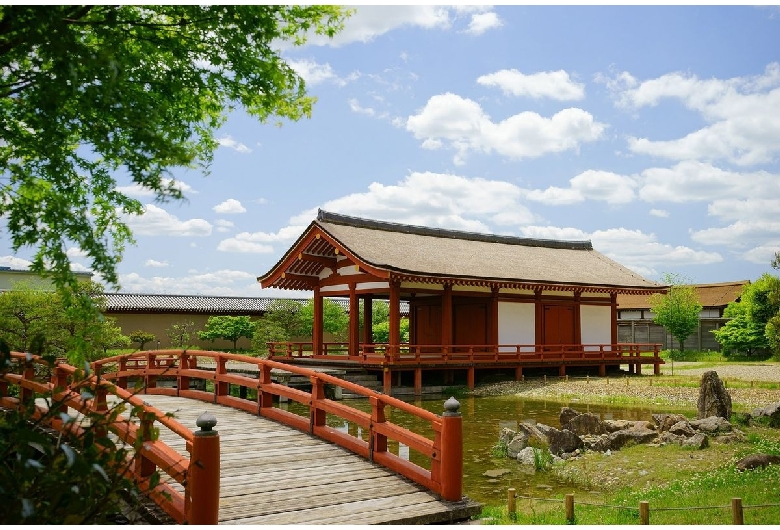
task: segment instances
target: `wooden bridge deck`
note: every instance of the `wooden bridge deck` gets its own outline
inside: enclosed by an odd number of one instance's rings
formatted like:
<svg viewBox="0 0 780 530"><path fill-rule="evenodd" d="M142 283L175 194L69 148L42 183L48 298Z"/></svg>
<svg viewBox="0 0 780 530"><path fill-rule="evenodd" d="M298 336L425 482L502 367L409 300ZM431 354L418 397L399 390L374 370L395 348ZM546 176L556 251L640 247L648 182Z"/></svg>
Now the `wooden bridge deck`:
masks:
<svg viewBox="0 0 780 530"><path fill-rule="evenodd" d="M144 394L143 400L165 412L173 412L178 421L195 429L195 419L206 410L215 415L221 442L221 478L219 524L417 524L446 523L465 519L480 511L480 505L466 498L459 502L444 501L437 495L403 477L333 444L264 418L227 407L184 398ZM185 455L184 440L161 427L160 438Z"/></svg>

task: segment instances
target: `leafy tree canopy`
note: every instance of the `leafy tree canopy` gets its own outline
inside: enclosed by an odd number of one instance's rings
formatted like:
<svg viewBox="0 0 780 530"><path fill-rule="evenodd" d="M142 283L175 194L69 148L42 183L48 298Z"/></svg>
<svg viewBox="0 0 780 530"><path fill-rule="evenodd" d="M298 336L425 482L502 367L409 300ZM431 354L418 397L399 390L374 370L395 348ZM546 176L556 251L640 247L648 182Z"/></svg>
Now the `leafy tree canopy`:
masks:
<svg viewBox="0 0 780 530"><path fill-rule="evenodd" d="M653 320L669 331L680 344L680 350L684 351L684 341L697 327L702 306L699 301L697 294L689 279L676 274L665 273L662 278L662 282L670 287L667 294L655 293L649 298L650 308L655 315Z"/></svg>
<svg viewBox="0 0 780 530"><path fill-rule="evenodd" d="M249 316L210 316L207 321L203 331L198 332L198 336L203 340L208 340L223 339L232 341L234 351L237 347L237 341L242 337L252 338L255 327Z"/></svg>
<svg viewBox="0 0 780 530"><path fill-rule="evenodd" d="M125 217L142 213L142 204L118 191L115 176L120 174L153 193L160 202L183 198L170 170L177 168L197 168L207 171L217 144L215 134L230 110L239 105L262 122L272 118L296 120L310 115L314 99L306 94L304 82L280 56L281 45L302 45L308 32L332 36L340 29L347 13L337 6L214 5L174 5L152 6L114 5L70 6L0 5L0 216L5 218L13 250L28 246L36 249L31 269L43 274L49 269L58 288L77 285L66 254L68 246L78 246L88 255L93 269L112 285L117 285L116 266L126 245L133 242Z"/></svg>
<svg viewBox="0 0 780 530"><path fill-rule="evenodd" d="M325 297L323 300L323 331L332 335L337 342L342 342L348 340L349 316L344 308L336 302ZM299 315L301 325L300 328L300 333L302 337L313 337L314 305L314 300L308 300L301 308Z"/></svg>

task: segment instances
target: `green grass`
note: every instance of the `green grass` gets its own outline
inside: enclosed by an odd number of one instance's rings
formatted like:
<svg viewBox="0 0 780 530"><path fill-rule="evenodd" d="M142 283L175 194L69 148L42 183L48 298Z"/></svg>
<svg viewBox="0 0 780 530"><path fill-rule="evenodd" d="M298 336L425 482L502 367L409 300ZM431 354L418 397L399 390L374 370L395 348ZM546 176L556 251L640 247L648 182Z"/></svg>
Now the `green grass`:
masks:
<svg viewBox="0 0 780 530"><path fill-rule="evenodd" d="M776 524L780 519L780 465L739 473L733 465L744 455L756 453L780 454L780 431L755 426L748 431L747 442L736 444L714 444L709 448L698 451L671 445L656 447L641 445L625 448L608 457L595 453L588 453L585 457L553 466L552 473L572 484L572 490L589 492L575 495L575 524L596 525L614 525L639 524L638 508L640 501L650 502L650 524L732 524L731 498L742 498L745 524ZM517 514L511 518L504 497L499 504L484 507L480 517L483 524L567 524L562 494L545 500L516 499ZM518 491L517 496L538 496L537 492L529 493ZM707 507L691 511L690 507Z"/></svg>

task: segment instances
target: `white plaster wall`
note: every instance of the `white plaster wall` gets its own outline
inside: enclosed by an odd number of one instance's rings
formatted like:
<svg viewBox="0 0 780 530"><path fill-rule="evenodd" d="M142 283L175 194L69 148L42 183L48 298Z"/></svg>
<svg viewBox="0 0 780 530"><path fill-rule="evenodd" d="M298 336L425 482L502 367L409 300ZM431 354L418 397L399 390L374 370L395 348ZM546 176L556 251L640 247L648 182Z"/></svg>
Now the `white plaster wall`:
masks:
<svg viewBox="0 0 780 530"><path fill-rule="evenodd" d="M531 345L535 344L535 303L498 302L499 331L499 344L504 345L520 344ZM501 348L500 351L515 351L511 348Z"/></svg>
<svg viewBox="0 0 780 530"><path fill-rule="evenodd" d="M581 332L581 336L582 344L611 344L611 307L607 306L596 306L582 305L580 310ZM593 349L598 350L598 348L586 348L587 351Z"/></svg>
<svg viewBox="0 0 780 530"><path fill-rule="evenodd" d="M367 282L363 283L356 283L356 291L371 290L385 289L389 289L389 283L385 282Z"/></svg>

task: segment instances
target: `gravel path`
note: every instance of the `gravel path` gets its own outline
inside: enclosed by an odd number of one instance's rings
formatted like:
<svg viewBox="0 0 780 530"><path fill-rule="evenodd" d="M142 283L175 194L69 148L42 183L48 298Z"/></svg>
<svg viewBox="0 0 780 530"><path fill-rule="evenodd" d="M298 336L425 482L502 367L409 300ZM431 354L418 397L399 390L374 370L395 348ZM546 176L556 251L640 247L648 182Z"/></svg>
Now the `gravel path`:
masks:
<svg viewBox="0 0 780 530"><path fill-rule="evenodd" d="M675 362L673 367L671 362L668 362L661 367L662 375L672 375L672 369L676 375L698 376L702 375L705 371L715 370L721 379L736 379L746 381L768 381L780 383L780 363L733 364L725 365L720 365L713 367L700 367L701 363L691 362Z"/></svg>

